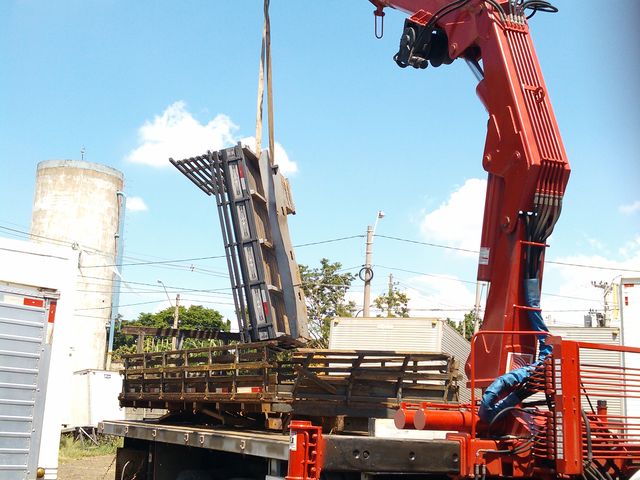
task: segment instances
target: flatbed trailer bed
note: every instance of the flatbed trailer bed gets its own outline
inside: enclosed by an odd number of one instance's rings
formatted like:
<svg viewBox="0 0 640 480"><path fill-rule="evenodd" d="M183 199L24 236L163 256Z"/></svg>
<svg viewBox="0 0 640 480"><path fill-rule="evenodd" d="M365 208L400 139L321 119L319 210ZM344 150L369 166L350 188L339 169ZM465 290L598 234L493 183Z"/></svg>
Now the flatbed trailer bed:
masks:
<svg viewBox="0 0 640 480"><path fill-rule="evenodd" d="M153 480L179 479L188 472L189 478L212 478L213 470L218 478L230 478L238 476L245 478L284 478L288 469L288 463L295 448L292 436L272 431L191 425L163 424L156 421L103 421L98 427L102 434L124 437L124 448L119 449L116 467L116 478L125 480L131 478ZM459 473L460 451L459 442L443 440L390 439L363 435L344 435L326 434L321 436L324 443L322 469L326 478L359 478L364 474L391 476L424 473L446 476Z"/></svg>

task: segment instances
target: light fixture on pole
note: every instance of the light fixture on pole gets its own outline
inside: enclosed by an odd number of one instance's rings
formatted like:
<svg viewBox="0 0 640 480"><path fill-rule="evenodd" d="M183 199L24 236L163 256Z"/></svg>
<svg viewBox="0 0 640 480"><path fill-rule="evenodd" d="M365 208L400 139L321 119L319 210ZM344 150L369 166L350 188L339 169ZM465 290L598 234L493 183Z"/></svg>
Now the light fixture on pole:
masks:
<svg viewBox="0 0 640 480"><path fill-rule="evenodd" d="M158 284L162 285L162 286L164 290L171 307L173 307L173 304L171 299L169 295L165 285L163 281L159 279L157 281Z"/></svg>
<svg viewBox="0 0 640 480"><path fill-rule="evenodd" d="M365 257L365 264L360 271L359 274L360 279L364 281L363 315L363 317L370 317L370 291L371 281L373 277L372 260L372 255L373 239L378 222L380 219L384 218L385 214L382 210L377 212L376 219L373 226L369 225L367 227Z"/></svg>

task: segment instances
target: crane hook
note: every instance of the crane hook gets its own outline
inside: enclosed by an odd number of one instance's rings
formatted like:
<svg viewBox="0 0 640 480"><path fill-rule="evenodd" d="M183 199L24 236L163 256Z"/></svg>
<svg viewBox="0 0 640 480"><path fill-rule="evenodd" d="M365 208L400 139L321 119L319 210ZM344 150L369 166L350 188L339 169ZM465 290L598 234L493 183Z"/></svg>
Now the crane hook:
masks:
<svg viewBox="0 0 640 480"><path fill-rule="evenodd" d="M384 19L385 13L383 10L384 6L377 5L375 10L373 11L374 17L374 34L377 39L383 38L384 32Z"/></svg>

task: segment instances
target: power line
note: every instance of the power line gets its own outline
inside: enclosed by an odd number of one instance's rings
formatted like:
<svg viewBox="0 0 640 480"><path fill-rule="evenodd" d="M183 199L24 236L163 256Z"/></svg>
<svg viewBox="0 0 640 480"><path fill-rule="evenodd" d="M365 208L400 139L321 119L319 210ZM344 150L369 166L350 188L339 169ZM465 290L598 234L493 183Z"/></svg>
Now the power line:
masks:
<svg viewBox="0 0 640 480"><path fill-rule="evenodd" d="M159 264L169 265L182 262L215 259L221 258L225 258L227 255L217 255L219 256L214 256L198 257L181 259L171 260L148 261L125 263L119 264L97 265L92 265L84 266L81 268L90 268L113 267L131 266L148 265L161 265ZM188 266L188 268L192 266Z"/></svg>
<svg viewBox="0 0 640 480"><path fill-rule="evenodd" d="M585 301L601 303L602 299L592 299L580 297L562 295L543 292L542 296L550 296L554 297L570 299L575 300Z"/></svg>
<svg viewBox="0 0 640 480"><path fill-rule="evenodd" d="M8 248L0 247L0 251L1 250L17 253L26 253L30 255L38 256L43 257L60 259L65 260L68 258L55 255L37 253L35 252L25 252L21 250L10 249Z"/></svg>
<svg viewBox="0 0 640 480"><path fill-rule="evenodd" d="M15 229L0 225L0 229L18 234L26 235L30 237L34 237L39 239L46 240L50 243L57 245L62 245L71 247L81 249L102 255L112 255L108 253L93 247L82 246L79 242L72 242L65 240L57 239L20 230Z"/></svg>
<svg viewBox="0 0 640 480"><path fill-rule="evenodd" d="M183 287L185 288L169 285L165 285L169 289L174 289L180 292L209 292L224 291L231 290L231 287L227 287L215 289L194 289ZM123 284L140 285L154 287L157 285L151 283L139 282L122 280ZM106 282L110 282L112 280L109 278L99 277L85 276L81 276L82 279L88 278ZM157 288L160 289L160 287Z"/></svg>
<svg viewBox="0 0 640 480"><path fill-rule="evenodd" d="M439 248L450 250L460 251L468 253L480 253L476 250L474 250L433 243L420 241L385 235L375 234L375 237L377 237L399 241L409 243L429 246Z"/></svg>
<svg viewBox="0 0 640 480"><path fill-rule="evenodd" d="M373 266L389 270L420 275L437 278L464 283L473 284L474 286L477 282L475 281L463 280L455 278L450 276L444 275L433 274L404 269L400 268L390 267L377 264Z"/></svg>
<svg viewBox="0 0 640 480"><path fill-rule="evenodd" d="M433 274L398 268L384 266L376 264L376 267L387 269L389 270L426 276L448 280L475 285L476 281L458 279L450 276ZM600 303L602 299L594 299L579 297L556 294L545 292L541 293L545 297L549 296L589 302ZM405 287L419 291L425 291L413 286L402 282Z"/></svg>
<svg viewBox="0 0 640 480"><path fill-rule="evenodd" d="M375 234L376 237L384 238L403 242L440 248L451 250L467 252L468 253L479 253L479 251L457 247L420 241L397 237ZM599 265L591 265L576 263L548 260L544 260L546 264L552 264L584 268L614 271L622 271L636 273L640 273L640 269L633 269L603 266Z"/></svg>
<svg viewBox="0 0 640 480"><path fill-rule="evenodd" d="M165 300L163 299L156 300L126 304L122 304L118 305L118 308L141 305L162 303ZM190 301L200 303L209 303L223 305L234 305L233 303L229 302L204 301L192 299L183 299L183 301ZM112 307L110 304L109 306L91 307L75 309L76 312L79 311L100 310L111 309ZM103 318L101 317L94 317L97 318Z"/></svg>
<svg viewBox="0 0 640 480"><path fill-rule="evenodd" d="M347 240L357 238L363 238L365 237L364 233L359 235L354 235L343 237L313 242L302 244L295 245L292 247L297 248L316 245L331 243Z"/></svg>
<svg viewBox="0 0 640 480"><path fill-rule="evenodd" d="M159 300L147 301L128 304L122 304L117 306L119 307L124 307L149 304L155 303L159 303L163 301L163 299ZM115 308L116 306L114 305L109 305L107 306L94 307L80 308L74 310L76 311L100 310Z"/></svg>
<svg viewBox="0 0 640 480"><path fill-rule="evenodd" d="M181 299L181 301L188 302L186 301L197 303L205 303L218 305L222 305L231 306L236 305L232 302L228 302L210 301L211 300L207 301L197 299L193 299L185 298L186 299Z"/></svg>
<svg viewBox="0 0 640 480"><path fill-rule="evenodd" d="M204 260L226 258L226 255L217 255L213 256L207 256L179 259L168 259L132 262L119 264L91 265L84 266L81 268L100 268L130 266L165 265L171 267L185 268L193 270L202 270L197 273L208 272L213 274L226 275L222 273L205 269L196 265L171 265L177 263ZM12 232L16 234L29 236L51 241L60 244L73 247L76 243L65 240L33 234L25 231L11 228L0 225L0 229ZM338 242L356 238L365 238L362 234L348 236L335 238L295 245L292 247L297 248ZM89 250L109 256L112 254L88 246ZM128 256L124 256L124 258L139 260L134 257Z"/></svg>
<svg viewBox="0 0 640 480"><path fill-rule="evenodd" d="M45 240L56 245L61 245L80 248L91 253L97 253L103 256L111 257L113 254L91 247L84 247L78 243L35 234L22 230L15 229L0 225L0 229L10 232L16 237L21 236L34 237ZM167 264L168 267L172 263L177 263L183 261L206 259L225 258L225 255L216 256L200 257L192 259L165 260L159 261L149 261L133 262L129 265L148 265L159 264L157 265ZM96 268L117 267L122 266L117 264L107 264L103 265L92 265L84 266L81 268ZM193 267L202 271L222 275L222 273L208 270L198 266L191 265L184 267L189 268ZM134 257L124 255L123 257L128 259L139 260ZM175 267L182 268L182 266L175 265Z"/></svg>
<svg viewBox="0 0 640 480"><path fill-rule="evenodd" d="M162 293L162 290L128 290L120 292L124 295L127 294L133 295L154 294ZM230 292L203 293L193 292L188 292L194 296L202 296L208 298L215 298L218 296L222 296L227 297L233 294ZM116 290L109 290L83 289L79 289L75 292L90 293L100 293L104 294L109 293L114 293ZM173 295L183 292L185 290L168 290L167 293Z"/></svg>
<svg viewBox="0 0 640 480"><path fill-rule="evenodd" d="M88 315L82 314L74 313L74 317L90 318L95 319L105 320L105 317L103 316Z"/></svg>
<svg viewBox="0 0 640 480"><path fill-rule="evenodd" d="M603 270L618 271L622 271L636 273L640 273L640 269L632 269L613 267L609 267L594 265L590 265L574 263L556 261L552 261L548 260L550 261L545 261L545 263L552 264L568 266L586 268Z"/></svg>

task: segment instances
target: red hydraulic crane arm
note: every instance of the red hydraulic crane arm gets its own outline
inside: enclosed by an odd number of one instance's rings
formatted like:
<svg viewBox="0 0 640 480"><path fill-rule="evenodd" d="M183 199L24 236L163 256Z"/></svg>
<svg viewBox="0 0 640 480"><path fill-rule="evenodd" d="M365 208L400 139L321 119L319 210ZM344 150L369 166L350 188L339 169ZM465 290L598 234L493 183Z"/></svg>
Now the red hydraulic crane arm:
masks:
<svg viewBox="0 0 640 480"><path fill-rule="evenodd" d="M523 331L532 330L530 316L538 305L527 305L523 283L529 279L537 279L538 296L543 272L544 245L558 218L570 169L525 18L522 2L487 0L369 0L377 7L374 13L380 17L385 6L409 12L396 61L399 65L420 68L450 63L457 58L464 58L478 74L477 93L489 113L483 167L488 173L488 180L477 279L490 283L482 330ZM508 335L487 336L480 338L475 360L477 385L485 386L513 366L508 364L511 352L528 364L534 360L535 340L532 336Z"/></svg>

